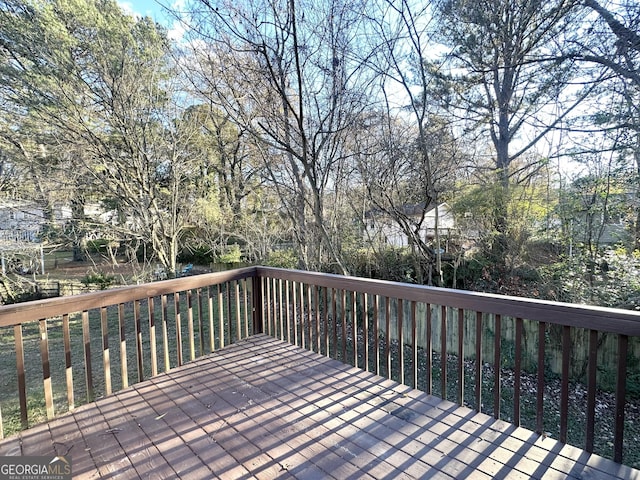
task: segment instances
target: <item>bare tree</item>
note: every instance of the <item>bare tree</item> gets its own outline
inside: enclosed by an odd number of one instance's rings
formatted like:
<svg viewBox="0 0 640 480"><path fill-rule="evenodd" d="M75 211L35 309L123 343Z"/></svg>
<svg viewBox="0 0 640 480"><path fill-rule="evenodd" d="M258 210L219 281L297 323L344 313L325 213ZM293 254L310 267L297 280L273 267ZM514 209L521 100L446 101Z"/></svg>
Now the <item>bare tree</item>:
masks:
<svg viewBox="0 0 640 480"><path fill-rule="evenodd" d="M262 142L262 154L269 180L278 193L286 212L294 226L294 238L303 268L318 268L328 263L339 272L347 272L338 244L338 232L331 230L327 217L326 193L340 178L339 174L351 153L346 147L350 129L368 103L370 80L354 52L359 44L356 33L362 19L360 5L337 0L325 2L306 2L262 0L244 3L202 0L190 6L191 27L196 36L193 41L202 74L196 85L201 93L223 109L235 123Z"/></svg>
<svg viewBox="0 0 640 480"><path fill-rule="evenodd" d="M600 2L596 0L585 0L576 6L582 9L590 22L586 32L567 46L567 52L582 63L583 69L587 71L591 68L601 68L608 72L608 78L602 84L600 93L592 103L590 111L597 112L587 116L579 126L581 130L604 137L609 140L602 150L615 151L617 155L628 157L627 161L635 166L635 179L626 188L635 192L634 248L640 248L640 190L637 186L637 178L640 174L640 37L638 29L640 22L640 6L635 2Z"/></svg>
<svg viewBox="0 0 640 480"><path fill-rule="evenodd" d="M612 5L602 4L595 0L582 0L585 6L597 13L606 28L601 28L597 25L590 28L587 42L581 42L581 53L577 56L582 60L603 65L620 76L634 83L636 87L640 87L640 69L638 68L640 60L640 34L638 30L638 22L640 22L640 6L635 2L630 1L624 2L620 5Z"/></svg>
<svg viewBox="0 0 640 480"><path fill-rule="evenodd" d="M386 120L384 131L383 161L367 166L367 179L372 202L394 220L404 232L416 254L430 265L428 283L432 281L431 271L434 266L440 283L443 282L441 260L440 232L436 213L435 245L428 244L420 235L427 212L441 201L443 192L453 183L460 156L450 125L443 115L444 110L440 108L443 86L434 55L429 52L435 47L434 36L435 27L430 4L400 0L383 0L373 4L369 11L369 22L371 49L375 54L367 59L367 64L376 74L381 86L380 95L385 112L381 117ZM421 205L421 216L407 216L405 210L408 205Z"/></svg>

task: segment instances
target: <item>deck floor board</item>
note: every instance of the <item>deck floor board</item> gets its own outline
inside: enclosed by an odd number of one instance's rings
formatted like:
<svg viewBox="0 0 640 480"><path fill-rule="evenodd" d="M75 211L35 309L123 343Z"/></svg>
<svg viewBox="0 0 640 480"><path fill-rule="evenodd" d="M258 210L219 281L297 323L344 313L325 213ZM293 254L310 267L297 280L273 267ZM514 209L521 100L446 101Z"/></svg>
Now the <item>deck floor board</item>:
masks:
<svg viewBox="0 0 640 480"><path fill-rule="evenodd" d="M71 455L75 478L127 478L234 479L238 478L327 479L454 479L603 478L640 480L640 472L517 427L383 378L263 335L256 335L117 393L0 442L0 455Z"/></svg>

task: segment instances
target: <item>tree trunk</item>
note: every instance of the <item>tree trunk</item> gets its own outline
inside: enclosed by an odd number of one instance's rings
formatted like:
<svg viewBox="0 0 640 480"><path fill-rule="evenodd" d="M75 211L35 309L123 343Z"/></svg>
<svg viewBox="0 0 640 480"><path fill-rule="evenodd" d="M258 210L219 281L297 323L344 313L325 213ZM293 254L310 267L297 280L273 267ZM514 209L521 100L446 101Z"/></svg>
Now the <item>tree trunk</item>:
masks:
<svg viewBox="0 0 640 480"><path fill-rule="evenodd" d="M86 232L84 226L85 217L84 214L84 200L81 195L76 195L71 201L72 220L71 221L71 237L73 256L73 261L81 262L87 260L86 251Z"/></svg>

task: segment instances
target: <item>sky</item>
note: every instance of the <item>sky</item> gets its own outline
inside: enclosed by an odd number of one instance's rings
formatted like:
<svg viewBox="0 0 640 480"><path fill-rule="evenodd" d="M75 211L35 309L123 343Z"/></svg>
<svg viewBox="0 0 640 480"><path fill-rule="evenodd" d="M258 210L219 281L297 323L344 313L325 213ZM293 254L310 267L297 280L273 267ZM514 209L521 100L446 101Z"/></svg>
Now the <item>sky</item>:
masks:
<svg viewBox="0 0 640 480"><path fill-rule="evenodd" d="M169 37L178 40L182 35L182 30L176 21L168 15L162 5L174 6L178 8L186 3L182 0L117 0L122 9L126 12L138 16L148 16L158 23L166 27L169 32Z"/></svg>
<svg viewBox="0 0 640 480"><path fill-rule="evenodd" d="M143 16L148 16L161 23L166 17L163 12L162 8L159 3L154 0L119 0L118 3L126 12L136 14Z"/></svg>

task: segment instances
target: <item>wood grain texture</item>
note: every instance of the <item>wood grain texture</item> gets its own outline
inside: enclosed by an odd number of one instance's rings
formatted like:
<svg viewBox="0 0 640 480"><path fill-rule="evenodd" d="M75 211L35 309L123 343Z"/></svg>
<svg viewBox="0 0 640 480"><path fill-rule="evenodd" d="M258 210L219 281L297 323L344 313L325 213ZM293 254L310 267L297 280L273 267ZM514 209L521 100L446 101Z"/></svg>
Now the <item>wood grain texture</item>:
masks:
<svg viewBox="0 0 640 480"><path fill-rule="evenodd" d="M180 478L185 479L240 478L335 479L416 478L530 479L567 478L640 479L638 471L473 411L265 335L256 335L114 394L10 438L0 440L1 455L72 454L74 478Z"/></svg>

